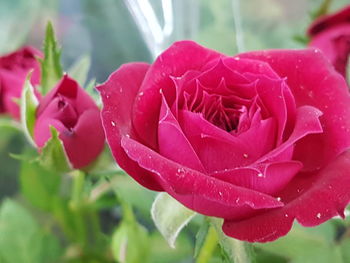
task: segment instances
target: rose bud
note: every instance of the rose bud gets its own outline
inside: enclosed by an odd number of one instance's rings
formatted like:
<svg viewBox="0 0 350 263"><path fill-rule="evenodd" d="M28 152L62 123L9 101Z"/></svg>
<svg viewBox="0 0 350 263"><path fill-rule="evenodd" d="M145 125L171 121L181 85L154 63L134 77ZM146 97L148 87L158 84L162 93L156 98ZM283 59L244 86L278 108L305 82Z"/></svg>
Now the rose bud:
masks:
<svg viewBox="0 0 350 263"><path fill-rule="evenodd" d="M322 53L318 49L296 50L274 50L250 52L230 57L205 48L190 41L182 41L174 44L159 56L153 64L137 63L125 64L112 74L106 82L98 87L103 100L102 119L108 142L117 163L138 182L149 189L167 192L185 206L204 215L224 218L223 230L228 236L252 242L265 242L274 240L288 233L295 219L304 226L315 226L343 212L350 199L350 151L346 151L350 145L350 96L344 78L334 70Z"/></svg>
<svg viewBox="0 0 350 263"><path fill-rule="evenodd" d="M316 20L311 25L308 30L308 34L311 39L310 46L319 48L328 58L334 66L339 73L346 77L346 68L348 63L348 59L350 54L350 5L336 13L329 15L322 16Z"/></svg>
<svg viewBox="0 0 350 263"><path fill-rule="evenodd" d="M80 87L76 81L65 75L60 81L55 88L50 91L41 101L37 109L36 115L37 117L34 129L34 140L39 148L43 147L47 141L51 138L50 126L56 128L59 133L59 138L63 141L64 148L70 162L76 169L85 167L93 162L103 150L105 137L101 122L99 109L91 97Z"/></svg>
<svg viewBox="0 0 350 263"><path fill-rule="evenodd" d="M33 86L39 84L40 78L40 65L36 58L37 57L42 57L41 52L31 47L24 47L19 50L1 57L0 58L0 113L6 113L10 114L14 118L19 120L20 114L19 106L15 100L21 98L22 89L26 78L29 71L33 70L31 77L31 82ZM39 97L39 93L35 94Z"/></svg>

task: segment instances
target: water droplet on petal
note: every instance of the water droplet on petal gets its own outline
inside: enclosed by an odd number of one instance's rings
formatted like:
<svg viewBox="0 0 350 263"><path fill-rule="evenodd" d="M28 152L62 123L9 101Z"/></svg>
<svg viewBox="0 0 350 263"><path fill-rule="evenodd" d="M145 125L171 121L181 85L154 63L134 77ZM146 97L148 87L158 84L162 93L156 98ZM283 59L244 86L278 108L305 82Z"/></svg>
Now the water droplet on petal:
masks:
<svg viewBox="0 0 350 263"><path fill-rule="evenodd" d="M116 125L117 124L113 121L111 121L111 124L114 128Z"/></svg>
<svg viewBox="0 0 350 263"><path fill-rule="evenodd" d="M248 158L248 154L244 153L243 156L244 158Z"/></svg>
<svg viewBox="0 0 350 263"><path fill-rule="evenodd" d="M264 175L262 173L258 173L257 177L258 176L259 177L263 177Z"/></svg>
<svg viewBox="0 0 350 263"><path fill-rule="evenodd" d="M321 218L321 213L317 213L316 217L319 219Z"/></svg>
<svg viewBox="0 0 350 263"><path fill-rule="evenodd" d="M278 201L281 201L281 197L276 197L277 202Z"/></svg>
<svg viewBox="0 0 350 263"><path fill-rule="evenodd" d="M176 175L180 177L184 177L185 173L185 172L184 168L178 168L177 170L177 174Z"/></svg>

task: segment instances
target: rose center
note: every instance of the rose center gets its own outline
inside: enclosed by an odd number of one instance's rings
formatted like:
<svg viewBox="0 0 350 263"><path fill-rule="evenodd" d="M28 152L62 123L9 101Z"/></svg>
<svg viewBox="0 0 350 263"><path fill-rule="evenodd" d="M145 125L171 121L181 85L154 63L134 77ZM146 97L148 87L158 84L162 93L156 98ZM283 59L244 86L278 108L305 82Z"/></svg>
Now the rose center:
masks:
<svg viewBox="0 0 350 263"><path fill-rule="evenodd" d="M67 129L72 130L76 124L78 119L78 115L77 115L76 111L73 106L66 101L63 97L60 97L57 103L57 107L58 113L57 119L59 119Z"/></svg>
<svg viewBox="0 0 350 263"><path fill-rule="evenodd" d="M217 94L210 94L204 90L197 90L196 94L189 95L188 93L184 93L185 103L187 110L193 112L202 114L205 119L213 124L218 127L229 132L234 131L238 128L241 116L247 111L247 108L243 105L233 103L233 99L228 96Z"/></svg>

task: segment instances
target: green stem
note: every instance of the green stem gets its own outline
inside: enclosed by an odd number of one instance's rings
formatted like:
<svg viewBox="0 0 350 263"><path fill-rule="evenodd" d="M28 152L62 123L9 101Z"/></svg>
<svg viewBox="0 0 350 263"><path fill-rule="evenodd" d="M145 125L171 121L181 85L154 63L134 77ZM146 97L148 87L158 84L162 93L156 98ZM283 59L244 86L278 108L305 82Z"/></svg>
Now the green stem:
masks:
<svg viewBox="0 0 350 263"><path fill-rule="evenodd" d="M232 263L250 263L252 262L251 255L249 252L248 244L244 242L231 238L225 235L222 230L222 220L217 218L210 218L211 223L215 229L218 235L220 245L226 253L229 259Z"/></svg>
<svg viewBox="0 0 350 263"><path fill-rule="evenodd" d="M83 171L77 170L72 172L73 180L73 184L71 196L70 207L74 217L75 228L77 239L83 250L87 253L89 253L98 249L97 245L99 241L100 229L100 224L98 215L95 210L91 203L88 202L88 195L84 192L85 184L85 175Z"/></svg>
<svg viewBox="0 0 350 263"><path fill-rule="evenodd" d="M215 229L211 226L208 231L206 238L203 245L197 258L196 263L207 263L212 257L213 252L214 254L215 249L218 244L218 236Z"/></svg>
<svg viewBox="0 0 350 263"><path fill-rule="evenodd" d="M87 235L86 231L87 231L85 224L85 210L84 198L83 194L85 181L85 175L83 171L76 170L71 173L73 180L73 184L69 206L72 213L74 224L74 228L76 239L83 249L87 246Z"/></svg>
<svg viewBox="0 0 350 263"><path fill-rule="evenodd" d="M73 178L73 184L71 198L71 204L72 208L76 208L79 207L83 200L83 195L85 180L85 176L84 172L79 170L76 170L71 173Z"/></svg>

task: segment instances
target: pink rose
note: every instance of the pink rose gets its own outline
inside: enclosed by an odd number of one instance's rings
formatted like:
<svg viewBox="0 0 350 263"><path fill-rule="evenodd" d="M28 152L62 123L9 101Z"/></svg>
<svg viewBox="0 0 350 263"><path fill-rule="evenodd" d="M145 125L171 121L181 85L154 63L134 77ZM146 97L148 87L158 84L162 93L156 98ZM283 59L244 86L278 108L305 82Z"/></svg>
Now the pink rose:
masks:
<svg viewBox="0 0 350 263"><path fill-rule="evenodd" d="M105 137L101 122L99 109L90 96L80 87L76 81L65 75L55 88L50 91L41 101L37 109L37 118L34 130L34 140L38 147L42 148L51 137L50 126L55 127L59 133L59 137L62 141L69 160L75 169L84 167L90 164L96 159L103 149Z"/></svg>
<svg viewBox="0 0 350 263"><path fill-rule="evenodd" d="M39 84L40 80L40 65L36 58L37 57L42 57L41 52L31 47L24 47L19 50L1 57L0 58L0 113L8 113L14 118L19 120L20 114L19 107L15 100L20 98L25 79L30 70L34 70L31 77L31 83L35 85ZM39 96L38 92L36 96Z"/></svg>
<svg viewBox="0 0 350 263"><path fill-rule="evenodd" d="M139 183L152 190L167 192L187 207L205 215L224 218L223 230L226 234L241 240L256 242L272 241L288 233L295 218L304 226L315 226L343 212L350 199L350 152L345 152L350 146L350 98L345 81L333 68L318 50L276 50L251 52L230 57L205 48L189 41L182 41L174 44L151 65L140 63L125 64L112 74L106 82L98 87L103 100L102 120L109 145L118 164Z"/></svg>
<svg viewBox="0 0 350 263"><path fill-rule="evenodd" d="M350 54L350 5L345 8L334 14L323 16L318 19L310 26L308 30L308 34L311 39L310 46L318 48L323 51L325 55L329 58L331 62L339 73L341 73L345 78L346 74L346 68Z"/></svg>

